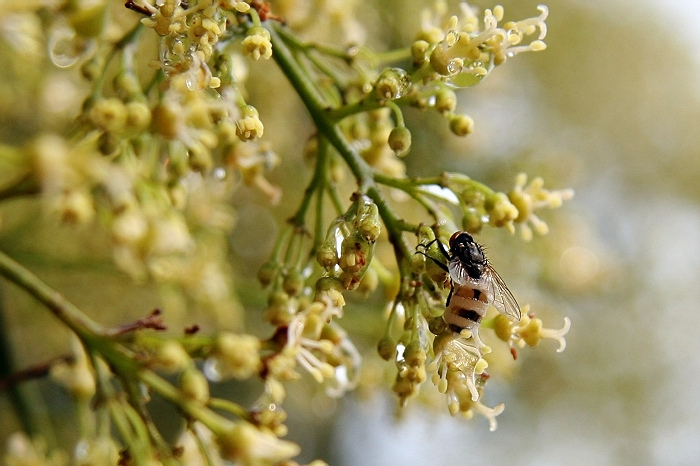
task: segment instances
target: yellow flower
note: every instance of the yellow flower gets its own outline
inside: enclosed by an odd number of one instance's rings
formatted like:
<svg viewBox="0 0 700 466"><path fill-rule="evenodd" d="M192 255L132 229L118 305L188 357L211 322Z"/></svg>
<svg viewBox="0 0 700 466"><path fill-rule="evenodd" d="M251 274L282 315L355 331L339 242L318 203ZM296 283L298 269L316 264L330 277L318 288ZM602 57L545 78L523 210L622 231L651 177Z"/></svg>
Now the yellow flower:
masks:
<svg viewBox="0 0 700 466"><path fill-rule="evenodd" d="M265 28L258 26L250 29L247 36L242 43L242 51L244 55L250 55L255 60L259 60L260 58L269 59L272 55L272 46L269 33Z"/></svg>
<svg viewBox="0 0 700 466"><path fill-rule="evenodd" d="M514 221L520 225L521 230L521 234L524 240L528 241L532 239L532 230L530 224L538 234L543 235L548 233L548 225L536 215L534 211L545 207L554 208L560 207L564 201L572 198L574 194L573 190L569 189L557 190L548 190L543 188L544 182L541 177L536 177L527 185L527 174L521 173L516 176L516 180L514 189L508 193L508 198L515 207L518 213Z"/></svg>
<svg viewBox="0 0 700 466"><path fill-rule="evenodd" d="M497 336L502 340L508 343L512 348L516 345L523 348L526 344L531 347L537 346L542 339L553 339L559 343L559 347L556 352L562 352L566 347L566 341L564 337L570 329L571 322L568 317L564 317L564 326L560 329L551 329L543 327L543 323L540 319L535 317L534 313L529 312L530 306L525 304L522 309L522 316L520 321L516 323L511 322L507 317L499 314L494 320L494 330Z"/></svg>

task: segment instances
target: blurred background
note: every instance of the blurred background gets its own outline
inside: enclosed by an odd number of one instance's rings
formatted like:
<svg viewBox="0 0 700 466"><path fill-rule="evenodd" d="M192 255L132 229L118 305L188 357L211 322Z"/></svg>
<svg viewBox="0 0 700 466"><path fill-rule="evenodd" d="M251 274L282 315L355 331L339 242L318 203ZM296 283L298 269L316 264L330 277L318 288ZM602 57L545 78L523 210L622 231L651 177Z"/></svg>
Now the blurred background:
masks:
<svg viewBox="0 0 700 466"><path fill-rule="evenodd" d="M301 462L321 457L333 465L516 464L695 464L700 461L700 338L700 130L700 48L700 3L691 0L601 1L550 0L546 52L520 55L494 71L482 84L458 92L460 110L475 119L475 132L465 139L451 135L444 120L410 109L405 112L414 143L406 162L409 175L431 176L446 170L463 172L499 190L508 192L518 171L542 176L550 189L574 188L576 196L559 210L543 213L551 232L528 243L503 231L486 230L478 239L488 247L491 260L521 304L528 302L549 327L559 328L565 315L573 321L565 352L558 354L552 341L521 351L518 363L493 376L485 396L485 405L507 404L495 433L479 415L470 421L449 417L443 397L426 396L413 401L397 416L397 400L389 390L394 367L373 354L382 329L383 301L380 289L367 300L350 297L343 323L366 354L362 387L342 400L330 400L308 380L289 388L289 439L302 444ZM161 290L147 284L135 285L112 265L104 234L95 229L61 227L32 200L18 200L0 205L0 245L102 323L115 324L139 318L147 310L163 304ZM262 337L271 331L259 319L266 297L252 277L268 256L280 224L295 211L310 171L301 164L301 152L312 125L287 86L278 86L272 102L268 86L281 78L271 62L252 67L248 88L265 124L266 134L283 162L269 178L286 193L281 204L271 209L260 194L243 186L234 196L237 222L229 240L246 330ZM52 96L52 87L72 78L65 73L19 82L33 64L6 53L0 55L3 83L0 88L0 136L2 143L21 144L39 131L60 130L73 115L82 94ZM26 367L68 351L67 333L21 292L1 282L2 328L11 337L16 367ZM357 19L365 25L368 45L384 50L410 44L420 24L420 12L430 1L384 1L356 3ZM76 440L58 426L74 420L67 394L47 381L27 383L28 390L42 393L58 439ZM165 315L174 328L197 321L206 329L239 325L224 315ZM506 20L536 16L536 1L503 1ZM20 426L16 417L0 415L0 442ZM220 391L250 391L251 402L259 386L225 386ZM0 396L0 412L11 412L8 396ZM495 6L481 0L470 3L482 9ZM162 423L175 417L164 410Z"/></svg>

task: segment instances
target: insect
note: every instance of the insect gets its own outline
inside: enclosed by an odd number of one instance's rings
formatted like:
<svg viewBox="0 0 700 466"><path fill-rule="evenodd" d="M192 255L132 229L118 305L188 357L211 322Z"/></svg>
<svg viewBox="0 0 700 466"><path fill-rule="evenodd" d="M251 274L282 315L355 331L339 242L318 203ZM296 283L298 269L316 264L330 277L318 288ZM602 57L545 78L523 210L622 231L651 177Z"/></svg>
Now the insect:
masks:
<svg viewBox="0 0 700 466"><path fill-rule="evenodd" d="M449 274L451 289L446 302L446 309L443 315L443 319L452 332L459 333L466 329L472 331L477 328L481 320L485 315L489 305L493 305L499 312L515 323L521 319L521 313L519 305L501 277L490 265L481 246L477 243L469 233L464 231L456 231L449 240L449 252L445 250L444 245L436 239L441 252L447 260L447 265L430 256L427 256ZM430 243L424 246L429 247Z"/></svg>

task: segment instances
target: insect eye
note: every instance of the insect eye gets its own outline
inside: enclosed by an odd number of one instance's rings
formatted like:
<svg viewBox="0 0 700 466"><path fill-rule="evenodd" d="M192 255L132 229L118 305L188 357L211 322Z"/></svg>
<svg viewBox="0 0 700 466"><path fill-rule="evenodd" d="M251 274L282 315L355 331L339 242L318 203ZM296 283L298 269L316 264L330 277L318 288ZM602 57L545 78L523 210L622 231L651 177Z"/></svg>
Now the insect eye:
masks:
<svg viewBox="0 0 700 466"><path fill-rule="evenodd" d="M456 244L455 243L460 235L465 232L457 231L450 237L449 242L449 246L452 247Z"/></svg>

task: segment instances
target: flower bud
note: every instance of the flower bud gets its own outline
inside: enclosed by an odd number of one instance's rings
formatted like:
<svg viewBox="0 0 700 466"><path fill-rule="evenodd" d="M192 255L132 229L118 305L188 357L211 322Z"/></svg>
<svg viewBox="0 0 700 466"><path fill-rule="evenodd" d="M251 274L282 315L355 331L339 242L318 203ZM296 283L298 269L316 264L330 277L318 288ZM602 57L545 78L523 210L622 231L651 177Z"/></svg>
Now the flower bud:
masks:
<svg viewBox="0 0 700 466"><path fill-rule="evenodd" d="M413 273L419 274L425 272L426 268L426 258L423 254L419 253L415 253L411 258L411 269Z"/></svg>
<svg viewBox="0 0 700 466"><path fill-rule="evenodd" d="M412 341L405 349L404 354L404 358L407 364L412 367L418 367L424 365L427 358L425 349L423 349L418 341Z"/></svg>
<svg viewBox="0 0 700 466"><path fill-rule="evenodd" d="M472 234L480 232L482 228L484 223L481 215L479 215L476 209L470 208L465 211L463 215L462 222L462 229Z"/></svg>
<svg viewBox="0 0 700 466"><path fill-rule="evenodd" d="M209 398L209 385L207 380L203 374L193 366L183 371L180 377L179 383L182 391L185 396L190 399L202 403L206 403Z"/></svg>
<svg viewBox="0 0 700 466"><path fill-rule="evenodd" d="M447 114L452 112L455 110L457 103L457 97L454 91L447 89L440 89L435 96L435 102L434 106L435 110L442 114Z"/></svg>
<svg viewBox="0 0 700 466"><path fill-rule="evenodd" d="M287 325L291 320L296 311L292 301L287 293L279 291L271 295L269 301L268 308L264 311L263 318L274 326L278 326Z"/></svg>
<svg viewBox="0 0 700 466"><path fill-rule="evenodd" d="M69 21L72 27L78 35L87 38L97 37L103 30L105 23L105 18L107 7L107 2L98 2L86 7L79 8L68 15Z"/></svg>
<svg viewBox="0 0 700 466"><path fill-rule="evenodd" d="M137 76L132 71L122 71L115 76L113 80L113 87L118 94L125 99L131 99L137 96L142 96L143 91Z"/></svg>
<svg viewBox="0 0 700 466"><path fill-rule="evenodd" d="M127 114L126 123L127 129L137 132L144 131L150 125L151 119L151 111L147 105L138 101L131 101L126 104L126 110Z"/></svg>
<svg viewBox="0 0 700 466"><path fill-rule="evenodd" d="M391 100L398 99L407 93L410 87L410 80L408 74L405 70L398 68L387 68L380 75L375 86L375 90L380 99Z"/></svg>
<svg viewBox="0 0 700 466"><path fill-rule="evenodd" d="M377 351L378 349L378 353L383 360L389 361L394 359L396 355L396 341L390 337L386 336L379 341Z"/></svg>
<svg viewBox="0 0 700 466"><path fill-rule="evenodd" d="M179 132L182 124L181 110L177 104L165 101L156 106L153 110L152 118L154 130L163 136L168 139L175 139Z"/></svg>
<svg viewBox="0 0 700 466"><path fill-rule="evenodd" d="M284 277L282 287L286 293L287 293L291 296L295 296L299 295L302 291L304 287L305 281L300 271L296 269L292 269Z"/></svg>
<svg viewBox="0 0 700 466"><path fill-rule="evenodd" d="M319 293L332 291L337 292L341 292L343 288L342 282L338 278L334 277L322 277L317 280L316 285L316 293Z"/></svg>
<svg viewBox="0 0 700 466"><path fill-rule="evenodd" d="M414 66L419 67L425 62L426 58L426 54L430 46L430 44L424 40L417 40L412 44L411 49L411 53L413 58L413 62Z"/></svg>
<svg viewBox="0 0 700 466"><path fill-rule="evenodd" d="M118 133L122 131L126 125L127 115L125 106L121 100L113 98L107 99L99 99L95 101L89 113L90 121L98 128L111 133Z"/></svg>
<svg viewBox="0 0 700 466"><path fill-rule="evenodd" d="M316 257L318 262L321 266L325 268L329 268L333 267L338 264L338 259L336 250L334 245L327 243L323 243L319 248Z"/></svg>
<svg viewBox="0 0 700 466"><path fill-rule="evenodd" d="M381 232L381 221L376 204L372 203L359 215L359 219L357 223L357 231L367 242L372 243L376 241Z"/></svg>
<svg viewBox="0 0 700 466"><path fill-rule="evenodd" d="M242 380L250 378L259 371L261 366L260 352L260 341L256 338L250 335L239 335L229 332L224 332L217 337L215 348L220 364L220 369L223 374L229 375L237 379Z"/></svg>
<svg viewBox="0 0 700 466"><path fill-rule="evenodd" d="M299 454L301 449L297 444L279 439L268 431L261 430L246 422L238 421L229 429L218 437L217 441L223 459L231 460L239 464L254 465L278 464Z"/></svg>
<svg viewBox="0 0 700 466"><path fill-rule="evenodd" d="M192 360L181 344L176 341L170 340L164 343L159 347L155 356L155 363L166 372L173 373L183 370Z"/></svg>
<svg viewBox="0 0 700 466"><path fill-rule="evenodd" d="M258 280L262 285L263 287L267 287L272 281L274 279L280 268L280 264L276 259L272 259L261 266L258 272L257 276Z"/></svg>
<svg viewBox="0 0 700 466"><path fill-rule="evenodd" d="M411 145L411 133L405 126L400 126L395 128L390 132L388 140L389 147L395 152L398 157L402 157L407 154Z"/></svg>
<svg viewBox="0 0 700 466"><path fill-rule="evenodd" d="M455 135L460 136L465 136L473 132L474 126L474 122L472 118L466 115L460 114L455 114L450 119L450 129Z"/></svg>

